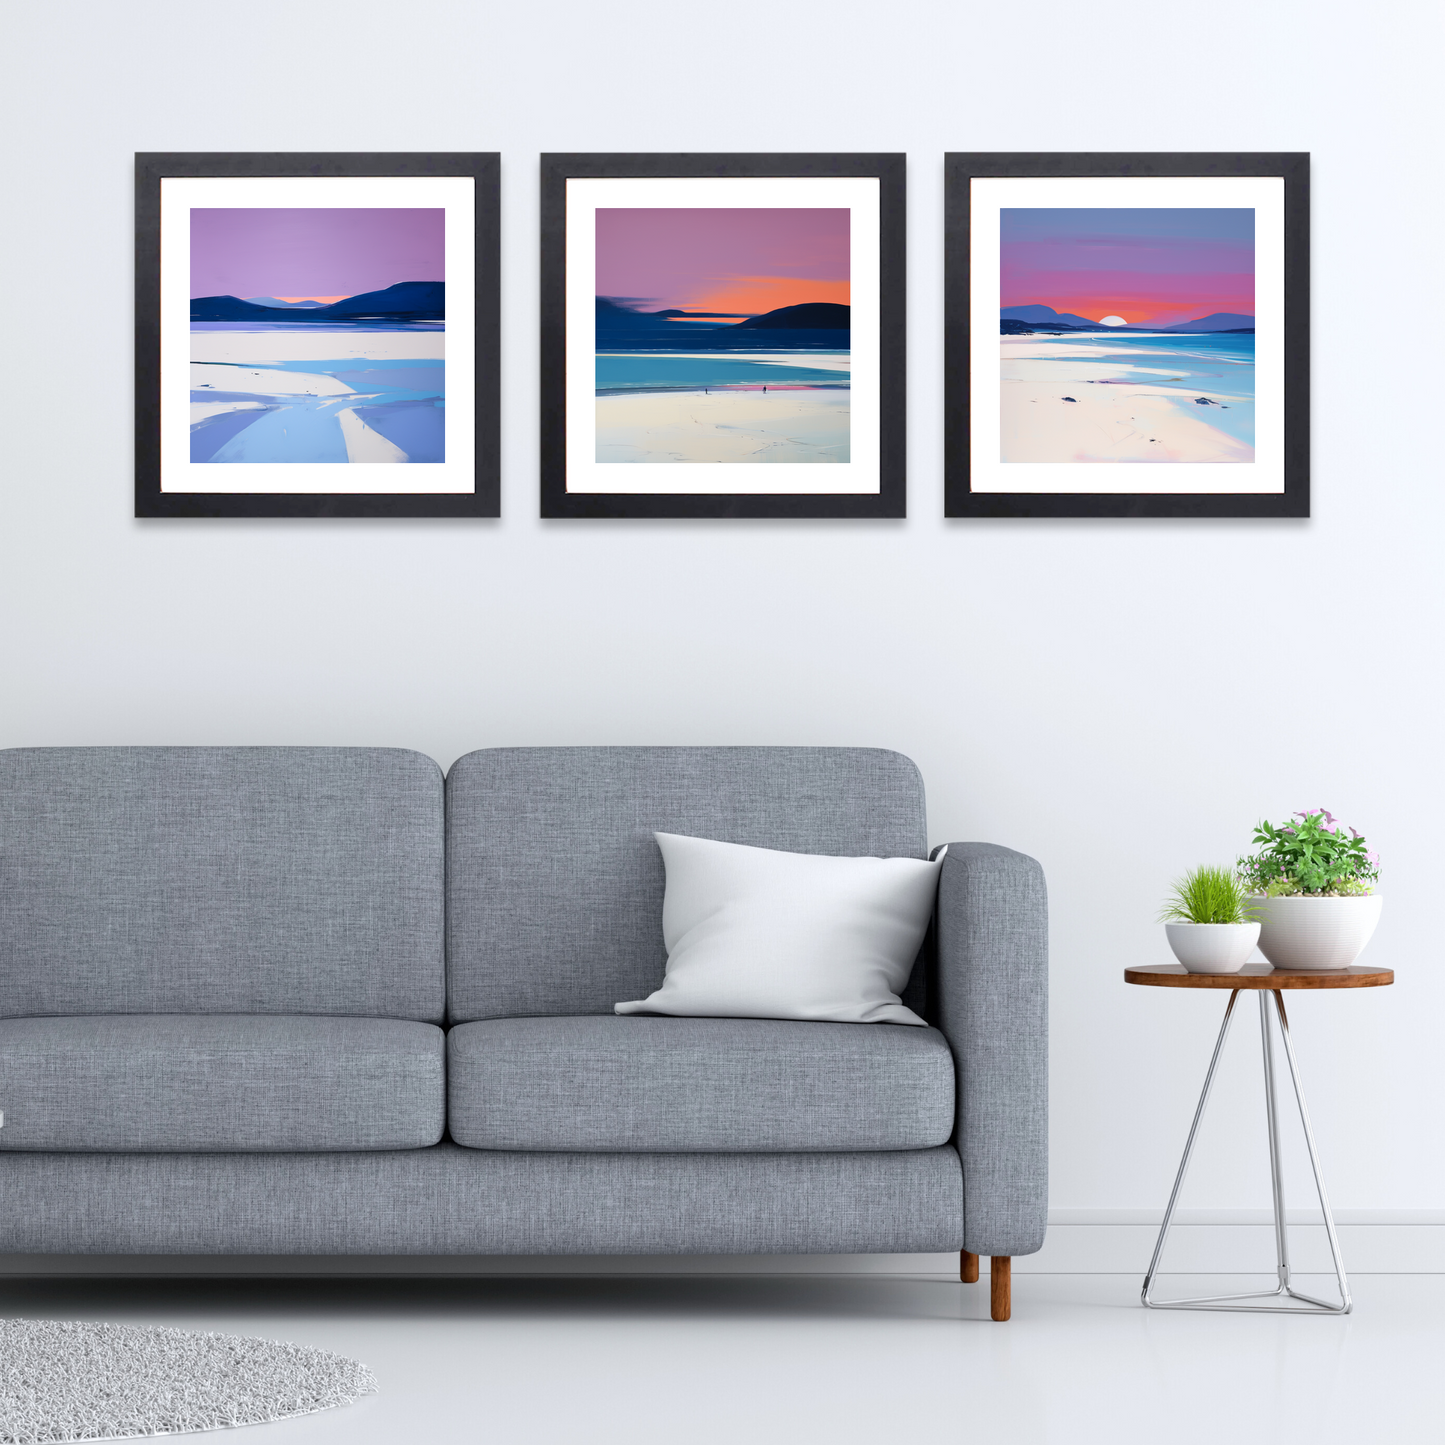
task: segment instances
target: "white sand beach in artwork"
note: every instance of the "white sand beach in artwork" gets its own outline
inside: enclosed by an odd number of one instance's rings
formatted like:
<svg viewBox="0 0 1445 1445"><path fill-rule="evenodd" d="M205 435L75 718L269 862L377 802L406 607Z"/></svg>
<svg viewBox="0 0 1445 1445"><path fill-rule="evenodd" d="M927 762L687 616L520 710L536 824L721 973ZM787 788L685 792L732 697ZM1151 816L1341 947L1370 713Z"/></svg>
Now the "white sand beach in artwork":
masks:
<svg viewBox="0 0 1445 1445"><path fill-rule="evenodd" d="M848 463L850 389L829 387L817 389L658 391L603 395L596 399L596 458L597 462L731 462Z"/></svg>
<svg viewBox="0 0 1445 1445"><path fill-rule="evenodd" d="M408 459L407 454L363 421L353 409L342 408L335 415L343 435L349 463L405 463Z"/></svg>
<svg viewBox="0 0 1445 1445"><path fill-rule="evenodd" d="M355 389L334 377L323 374L237 364L191 364L190 383L193 395L207 389L231 393L251 392L261 396L304 395L323 396L355 395Z"/></svg>
<svg viewBox="0 0 1445 1445"><path fill-rule="evenodd" d="M192 363L283 363L321 359L363 358L376 359L442 360L444 353L445 332L439 330L390 331L355 328L344 331L298 325L289 329L243 330L191 330L190 353Z"/></svg>
<svg viewBox="0 0 1445 1445"><path fill-rule="evenodd" d="M358 389L324 373L293 369L298 362L355 358L358 364L390 360L413 362L443 359L445 334L441 331L332 330L300 327L286 330L192 330L190 384L193 393L192 424L209 413L196 395L208 389L232 393L253 392L260 396L338 396L355 394Z"/></svg>
<svg viewBox="0 0 1445 1445"><path fill-rule="evenodd" d="M445 333L439 329L390 330L364 326L326 328L302 324L245 326L201 323L191 331L190 398L190 459L193 464L443 463L445 459Z"/></svg>
<svg viewBox="0 0 1445 1445"><path fill-rule="evenodd" d="M216 415L225 415L237 411L262 410L266 409L266 402L260 400L240 401L228 400L205 403L192 403L190 407L190 420L193 425Z"/></svg>
<svg viewBox="0 0 1445 1445"><path fill-rule="evenodd" d="M1058 383L1005 381L1001 390L1002 460L1011 462L1253 462L1254 449L1208 423L1197 412L1202 410L1194 399L1163 387L1076 384L1064 395Z"/></svg>
<svg viewBox="0 0 1445 1445"><path fill-rule="evenodd" d="M1054 342L1036 336L1004 337L1000 398L1000 459L1006 463L1111 462L1249 463L1255 460L1254 448L1216 423L1230 407L1239 415L1252 406L1252 396L1216 386L1181 388L1160 383L1181 376L1178 366L1140 365L1138 361L1155 359L1108 343Z"/></svg>

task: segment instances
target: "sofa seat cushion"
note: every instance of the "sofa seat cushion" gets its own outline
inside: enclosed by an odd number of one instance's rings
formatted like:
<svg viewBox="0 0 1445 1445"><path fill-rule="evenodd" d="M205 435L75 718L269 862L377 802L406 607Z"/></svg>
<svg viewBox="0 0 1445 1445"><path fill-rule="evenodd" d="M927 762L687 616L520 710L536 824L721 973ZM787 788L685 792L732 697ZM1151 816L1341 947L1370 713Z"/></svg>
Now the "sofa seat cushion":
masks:
<svg viewBox="0 0 1445 1445"><path fill-rule="evenodd" d="M505 1150L691 1152L907 1150L935 1147L951 1138L954 1114L954 1065L948 1044L936 1029L883 1024L633 1016L561 1016L478 1021L455 1026L448 1035L448 1125L453 1142L472 1148Z"/></svg>
<svg viewBox="0 0 1445 1445"><path fill-rule="evenodd" d="M145 1151L312 1151L416 1148L438 1143L444 1128L444 1036L438 1027L426 1023L357 1017L222 1015L109 1015L0 1019L0 1150Z"/></svg>

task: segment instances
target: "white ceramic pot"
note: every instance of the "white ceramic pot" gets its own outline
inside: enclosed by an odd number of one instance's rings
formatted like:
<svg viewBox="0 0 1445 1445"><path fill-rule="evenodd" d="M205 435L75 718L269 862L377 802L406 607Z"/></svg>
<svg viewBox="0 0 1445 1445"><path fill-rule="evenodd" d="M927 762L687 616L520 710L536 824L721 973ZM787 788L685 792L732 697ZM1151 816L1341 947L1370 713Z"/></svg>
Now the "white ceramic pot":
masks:
<svg viewBox="0 0 1445 1445"><path fill-rule="evenodd" d="M1259 948L1274 967L1297 970L1337 970L1349 967L1368 943L1378 923L1383 901L1379 893L1353 897L1311 897L1307 896L1253 897L1248 901L1257 909L1262 925Z"/></svg>
<svg viewBox="0 0 1445 1445"><path fill-rule="evenodd" d="M1239 972L1260 939L1260 923L1232 924L1205 924L1178 922L1165 924L1167 939L1177 959L1189 973L1224 974Z"/></svg>

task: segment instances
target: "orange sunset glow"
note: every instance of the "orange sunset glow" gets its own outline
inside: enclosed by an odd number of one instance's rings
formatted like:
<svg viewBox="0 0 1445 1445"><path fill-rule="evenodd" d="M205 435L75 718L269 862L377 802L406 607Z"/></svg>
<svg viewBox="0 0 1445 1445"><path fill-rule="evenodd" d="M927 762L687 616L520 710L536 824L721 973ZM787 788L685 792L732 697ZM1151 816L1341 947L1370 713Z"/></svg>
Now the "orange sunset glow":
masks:
<svg viewBox="0 0 1445 1445"><path fill-rule="evenodd" d="M732 277L710 286L704 285L686 298L686 309L731 314L759 315L778 308L806 303L825 302L850 305L850 284L848 280L823 280L804 278L760 275Z"/></svg>
<svg viewBox="0 0 1445 1445"><path fill-rule="evenodd" d="M1145 300L1112 294L1095 294L1071 290L1043 298L1042 304L1053 306L1059 313L1068 313L1095 320L1111 314L1121 317L1131 325L1144 324L1161 309L1157 300Z"/></svg>
<svg viewBox="0 0 1445 1445"><path fill-rule="evenodd" d="M1238 287L1199 287L1194 290L1192 304L1175 303L1173 308L1156 294L1131 293L1123 288L1107 291L1096 291L1073 287L1062 289L1034 288L1038 292L1035 303L1006 303L1011 304L1046 304L1061 312L1096 320L1108 315L1117 315L1131 325L1149 325L1165 311L1180 310L1180 319L1213 311L1253 312L1253 293Z"/></svg>

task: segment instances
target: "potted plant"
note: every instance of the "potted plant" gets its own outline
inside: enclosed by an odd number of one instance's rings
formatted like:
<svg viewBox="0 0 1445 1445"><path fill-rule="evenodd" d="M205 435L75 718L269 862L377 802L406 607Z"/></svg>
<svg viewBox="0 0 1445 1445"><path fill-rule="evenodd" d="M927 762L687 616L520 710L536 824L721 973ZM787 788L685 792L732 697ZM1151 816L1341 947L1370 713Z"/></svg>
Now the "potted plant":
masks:
<svg viewBox="0 0 1445 1445"><path fill-rule="evenodd" d="M1176 957L1188 972L1219 974L1239 972L1258 942L1261 929L1238 875L1229 868L1200 866L1176 881L1159 918L1166 926L1166 936Z"/></svg>
<svg viewBox="0 0 1445 1445"><path fill-rule="evenodd" d="M1298 823L1258 824L1253 841L1262 848L1255 855L1239 859L1237 866L1262 924L1259 948L1274 967L1298 970L1336 970L1348 967L1365 947L1378 924L1383 898L1373 890L1379 875L1378 858L1357 830L1343 827L1325 807L1295 812Z"/></svg>

